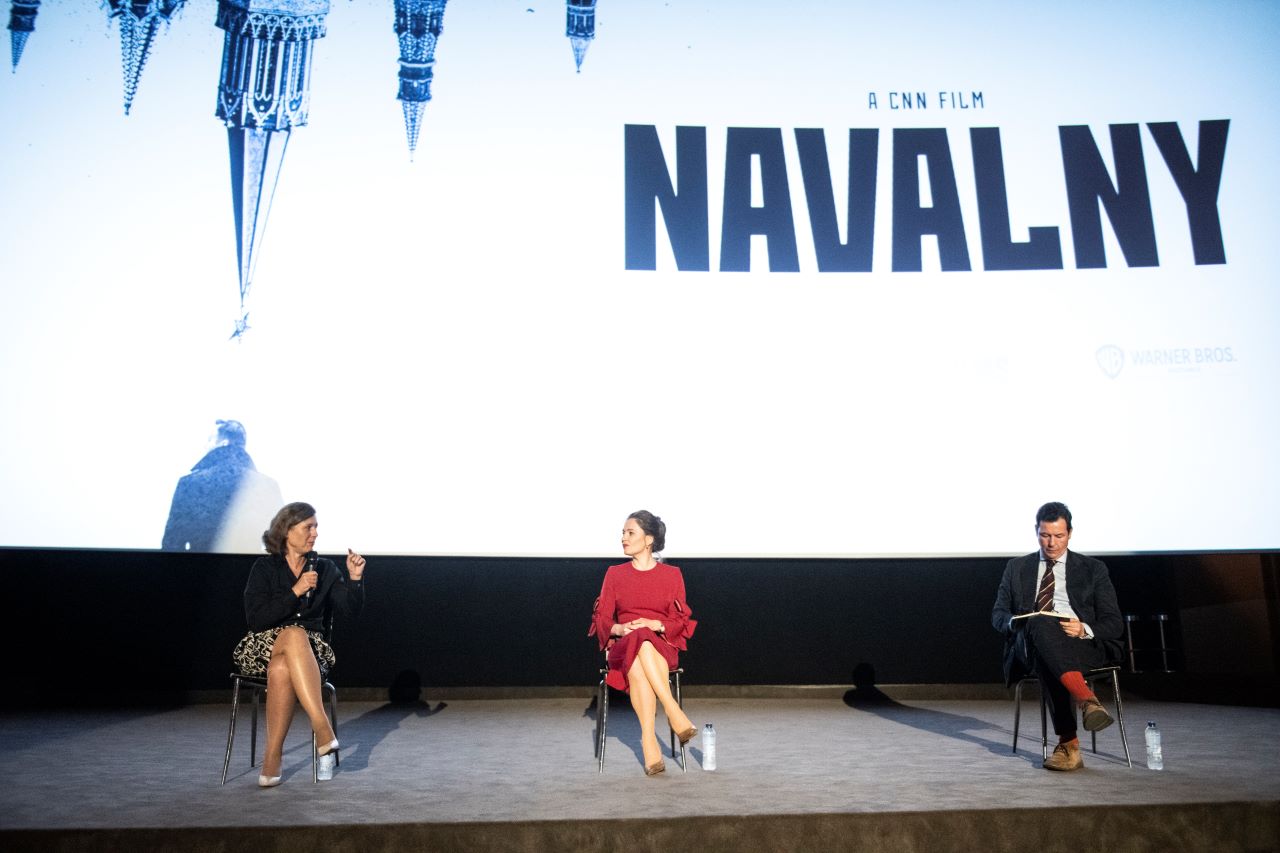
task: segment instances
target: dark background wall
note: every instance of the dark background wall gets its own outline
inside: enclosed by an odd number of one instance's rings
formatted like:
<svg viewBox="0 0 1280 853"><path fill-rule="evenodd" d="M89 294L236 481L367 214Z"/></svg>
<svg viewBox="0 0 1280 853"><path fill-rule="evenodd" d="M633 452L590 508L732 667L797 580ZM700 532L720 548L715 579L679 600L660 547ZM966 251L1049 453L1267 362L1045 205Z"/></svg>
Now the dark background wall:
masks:
<svg viewBox="0 0 1280 853"><path fill-rule="evenodd" d="M700 623L685 661L695 684L849 684L856 664L871 663L880 683L989 683L999 681L1000 639L988 622L1004 558L819 560L671 559L684 569L691 607ZM0 576L8 596L1 651L10 680L4 704L115 703L227 688L231 649L245 630L241 594L253 557L139 552L0 549ZM335 637L341 684L350 687L386 688L407 672L429 687L581 685L593 682L600 655L586 634L591 606L609 559L545 559L372 557L368 573L368 605L358 621L338 623ZM1276 554L1116 556L1107 559L1124 613L1168 615L1176 670L1274 680L1280 655ZM1137 622L1140 647L1152 646L1154 622Z"/></svg>

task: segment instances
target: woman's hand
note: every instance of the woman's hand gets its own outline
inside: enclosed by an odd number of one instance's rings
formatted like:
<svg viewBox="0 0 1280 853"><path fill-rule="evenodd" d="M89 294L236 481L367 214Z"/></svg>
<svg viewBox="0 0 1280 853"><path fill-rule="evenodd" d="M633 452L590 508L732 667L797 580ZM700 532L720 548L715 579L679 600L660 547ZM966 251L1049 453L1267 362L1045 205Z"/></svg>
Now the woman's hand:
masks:
<svg viewBox="0 0 1280 853"><path fill-rule="evenodd" d="M292 587L292 591L296 597L301 598L310 591L316 588L318 581L318 573L314 570L302 572L295 583Z"/></svg>
<svg viewBox="0 0 1280 853"><path fill-rule="evenodd" d="M352 581L361 581L367 560L349 548L346 564L349 576Z"/></svg>
<svg viewBox="0 0 1280 853"><path fill-rule="evenodd" d="M611 629L611 635L624 637L633 631L642 628L647 628L657 633L662 633L664 629L663 625L659 620L638 618L627 623L615 624Z"/></svg>

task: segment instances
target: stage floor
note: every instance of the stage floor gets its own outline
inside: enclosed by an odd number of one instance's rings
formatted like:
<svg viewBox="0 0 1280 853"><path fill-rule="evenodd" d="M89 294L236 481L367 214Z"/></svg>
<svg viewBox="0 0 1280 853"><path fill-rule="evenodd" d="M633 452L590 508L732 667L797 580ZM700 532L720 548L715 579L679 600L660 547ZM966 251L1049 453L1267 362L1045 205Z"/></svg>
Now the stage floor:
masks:
<svg viewBox="0 0 1280 853"><path fill-rule="evenodd" d="M1084 770L1062 775L1040 769L1038 704L1025 702L1020 750L1011 753L1011 701L891 701L850 705L840 699L686 699L686 709L698 724L712 721L718 731L718 770L702 771L699 738L691 742L687 774L668 756L666 774L647 779L640 764L636 719L624 702L612 703L606 767L598 774L592 748L595 709L584 699L448 700L414 704L344 703L339 706L342 765L333 781L314 785L310 778L309 729L300 713L287 741L283 785L261 791L248 764L249 717L243 712L227 784L219 785L229 705L209 704L159 711L11 712L0 715L0 783L3 787L2 829L232 827L578 820L689 816L938 811L1077 806L1280 801L1280 710L1128 700L1124 708L1134 768L1125 766L1118 725L1099 734L1099 755L1086 753ZM1143 729L1147 718L1158 721L1164 737L1165 771L1149 771L1144 764Z"/></svg>

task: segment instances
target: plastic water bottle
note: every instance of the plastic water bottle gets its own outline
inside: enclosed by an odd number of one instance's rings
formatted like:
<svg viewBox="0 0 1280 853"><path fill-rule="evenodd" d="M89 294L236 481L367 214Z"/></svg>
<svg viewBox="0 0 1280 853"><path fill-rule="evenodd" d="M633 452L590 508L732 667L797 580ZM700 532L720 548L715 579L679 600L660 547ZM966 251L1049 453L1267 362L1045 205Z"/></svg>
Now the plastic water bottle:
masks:
<svg viewBox="0 0 1280 853"><path fill-rule="evenodd" d="M1155 722L1148 721L1145 732L1147 768L1153 770L1164 770L1162 754L1161 734Z"/></svg>
<svg viewBox="0 0 1280 853"><path fill-rule="evenodd" d="M708 771L712 771L716 770L716 733L712 723L707 723L704 727L702 734L702 746L703 750L702 769Z"/></svg>

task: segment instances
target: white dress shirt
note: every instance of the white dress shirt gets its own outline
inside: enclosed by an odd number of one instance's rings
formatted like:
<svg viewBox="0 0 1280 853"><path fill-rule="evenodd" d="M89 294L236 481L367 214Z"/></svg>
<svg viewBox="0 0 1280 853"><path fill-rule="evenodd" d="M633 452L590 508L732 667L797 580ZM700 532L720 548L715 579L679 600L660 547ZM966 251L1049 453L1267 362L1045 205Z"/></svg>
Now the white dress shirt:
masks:
<svg viewBox="0 0 1280 853"><path fill-rule="evenodd" d="M1053 569L1054 577L1054 595L1051 609L1057 613L1070 616L1075 619L1079 618L1071 606L1067 590L1067 555L1065 551L1063 555L1055 564ZM1046 562L1042 554L1037 570L1035 588L1038 592L1045 572ZM1094 636L1090 626L1082 622L1085 638L1090 638Z"/></svg>

